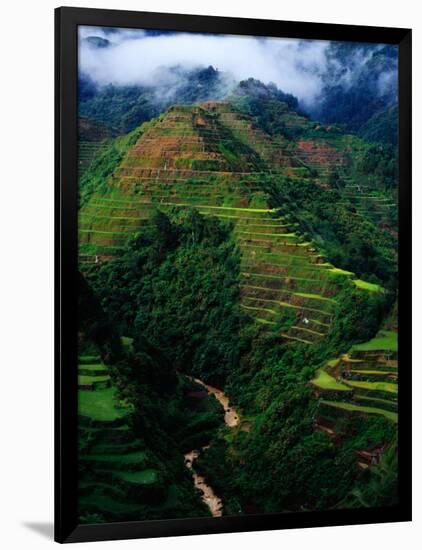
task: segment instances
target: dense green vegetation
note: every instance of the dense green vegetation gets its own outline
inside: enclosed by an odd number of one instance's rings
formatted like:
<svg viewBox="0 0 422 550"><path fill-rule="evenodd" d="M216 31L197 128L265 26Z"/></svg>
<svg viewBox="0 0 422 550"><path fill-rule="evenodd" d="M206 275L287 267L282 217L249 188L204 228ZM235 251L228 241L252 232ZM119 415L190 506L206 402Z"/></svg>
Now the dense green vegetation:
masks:
<svg viewBox="0 0 422 550"><path fill-rule="evenodd" d="M193 107L179 105L121 137L107 140L81 179L80 244L81 274L80 309L81 477L83 484L81 513L84 521L195 516L208 514L183 460L183 453L206 446L193 465L223 500L223 514L325 509L348 506L393 504L395 497L395 447L397 411L397 333L386 329L396 297L397 261L394 148L346 134L340 126L324 127L300 113L296 99L250 78L239 86L230 103L207 103ZM242 421L231 428L223 424L223 410L191 377L225 390ZM183 102L190 103L208 79L221 78L209 70L196 76L201 84L194 94L187 86ZM114 98L124 104L124 91L107 90ZM111 113L121 121L119 108ZM119 512L112 515L114 501Z"/></svg>
<svg viewBox="0 0 422 550"><path fill-rule="evenodd" d="M317 375L313 381L312 380L313 384L320 388L329 390L338 391L351 391L349 387L342 383L337 382L336 379L324 370L321 369L317 371Z"/></svg>
<svg viewBox="0 0 422 550"><path fill-rule="evenodd" d="M397 473L398 467L397 440L395 436L391 445L382 456L380 463L378 468L373 469L370 479L363 478L340 505L351 508L362 507L389 506L396 502L392 497L397 492Z"/></svg>
<svg viewBox="0 0 422 550"><path fill-rule="evenodd" d="M391 144L395 146L397 145L398 137L398 108L396 104L386 110L376 113L367 121L362 125L359 131L359 135L366 140L372 142L383 142Z"/></svg>
<svg viewBox="0 0 422 550"><path fill-rule="evenodd" d="M207 378L211 383L221 384L238 362L241 344L239 337L240 322L242 317L238 302L240 257L230 234L230 225L200 216L196 211L177 211L174 222L162 212L157 212L139 234L130 243L126 252L114 260L91 269L87 276L100 299L113 325L124 334L133 336L135 351L140 347L140 339L146 338L167 357L173 368Z"/></svg>
<svg viewBox="0 0 422 550"><path fill-rule="evenodd" d="M389 331L381 331L376 337L365 343L357 344L353 346L353 350L366 351L377 350L385 350L393 352L397 352L397 334L393 332Z"/></svg>
<svg viewBox="0 0 422 550"><path fill-rule="evenodd" d="M329 339L319 346L284 348L278 344L275 336L265 336L242 320L238 307L238 281L239 259L230 235L230 226L188 211L176 212L173 220L159 211L130 243L127 251L114 260L91 268L87 275L114 325L124 332L133 335L137 358L117 364L113 371L121 396L135 405L134 423L141 433L152 433L162 444L163 436L155 424L166 427L166 433L178 433L181 425L193 448L198 427L196 423L187 423L169 398L175 398L174 369L199 376L211 383L226 387L230 396L246 416L254 419L254 426L250 433L240 432L236 437L228 439L224 430L213 439L210 449L199 458L198 467L224 497L226 514L244 511L252 501L262 511L332 506L352 489L356 474L353 452L338 453L326 435L314 431L312 423L319 408L307 383L315 371L310 365L317 365L340 349L364 335L368 337L376 331L385 303L383 294L363 295L346 284L341 299L343 307ZM387 438L388 426L368 418L368 441L376 441L376 437ZM346 449L358 448L362 441L362 428L347 437ZM145 357L145 336L169 361L153 359L153 351ZM261 473L251 481L251 472L256 469ZM326 488L322 496L317 490L318 484ZM375 426L382 426L382 432L375 432ZM159 396L165 392L165 403Z"/></svg>
<svg viewBox="0 0 422 550"><path fill-rule="evenodd" d="M294 222L298 223L304 235L318 246L332 263L344 269L355 273L368 282L379 283L391 289L396 289L397 262L394 237L378 227L369 219L364 220L350 215L350 211L353 207L348 201L342 202L342 193L337 189L325 190L311 180L304 179L299 186L294 180L287 178L277 178L276 182L269 181L268 189L271 194L271 206L280 208L280 212Z"/></svg>
<svg viewBox="0 0 422 550"><path fill-rule="evenodd" d="M91 387L83 375L79 378L79 461L80 513L82 522L94 522L208 515L208 510L191 486L191 481L183 462L183 453L193 447L206 443L221 423L222 412L213 398L203 398L198 402L187 397L197 386L179 375L166 358L144 339L138 343L136 352L120 342L100 305L85 280L81 277L79 298L80 334L80 350L100 354L80 356L79 373L91 372L90 381L111 379L112 387ZM110 353L110 342L114 342L113 353Z"/></svg>
<svg viewBox="0 0 422 550"><path fill-rule="evenodd" d="M137 86L117 87L110 85L98 91L94 90L92 93L82 90L80 105L80 111L81 115L98 121L106 125L111 128L116 128L122 134L129 132L142 123L147 121L160 113L151 102L151 94L147 95L145 90Z"/></svg>
<svg viewBox="0 0 422 550"><path fill-rule="evenodd" d="M393 129L397 127L397 117L392 115L387 127L388 131L381 133L377 131L375 135L371 132L367 134L369 127L375 128L381 122L385 128L386 121L380 122L388 116L389 108L397 103L397 47L386 45L382 47L378 45L342 43L331 43L328 54L329 76L322 91L320 101L316 103L311 110L313 116L326 123L341 123L349 129L356 130L366 137L391 143L395 143L397 138ZM345 70L346 62L349 70Z"/></svg>
<svg viewBox="0 0 422 550"><path fill-rule="evenodd" d="M336 431L342 435L336 446L327 433L314 430L314 420L318 414L318 403L312 396L312 392L296 380L289 385L280 393L266 389L269 404L264 412L256 417L252 430L248 433L241 432L233 440L222 434L199 459L199 466L213 485L224 498L227 513L245 512L251 509L260 512L273 512L293 510L325 509L335 506L353 490L358 475L355 452L363 448L367 448L381 441L389 441L394 433L394 425L382 418L362 417L358 419L351 417L341 424L337 414ZM377 494L371 494L372 502L377 502ZM393 493L389 494L390 499L394 499Z"/></svg>
<svg viewBox="0 0 422 550"><path fill-rule="evenodd" d="M79 105L80 115L96 120L124 134L155 117L165 110L175 102L189 104L210 99L219 99L225 94L227 76L220 73L212 67L197 69L187 71L177 65L170 70L173 81L177 81L179 85L170 91L153 85L147 86L138 85L118 86L111 84L104 87L97 87L91 79L86 76L81 78L79 84L80 101Z"/></svg>
<svg viewBox="0 0 422 550"><path fill-rule="evenodd" d="M134 144L141 134L144 128L140 127L124 136L113 139L106 140L101 149L95 156L90 165L90 169L79 178L79 188L80 204L84 203L92 193L106 189L107 181L124 157L130 146Z"/></svg>

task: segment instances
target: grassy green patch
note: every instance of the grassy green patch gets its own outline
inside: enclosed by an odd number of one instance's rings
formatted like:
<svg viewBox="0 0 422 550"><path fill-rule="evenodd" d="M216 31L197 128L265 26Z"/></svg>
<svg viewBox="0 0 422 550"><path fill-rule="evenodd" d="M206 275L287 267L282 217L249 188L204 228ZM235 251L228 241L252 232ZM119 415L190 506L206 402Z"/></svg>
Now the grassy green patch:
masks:
<svg viewBox="0 0 422 550"><path fill-rule="evenodd" d="M309 345L312 345L312 342L303 338L295 337L296 336L291 336L287 334L283 334L283 332L280 336L285 339L302 343Z"/></svg>
<svg viewBox="0 0 422 550"><path fill-rule="evenodd" d="M85 370L96 371L103 370L107 370L107 368L103 363L97 362L99 363L80 363L80 365L79 366Z"/></svg>
<svg viewBox="0 0 422 550"><path fill-rule="evenodd" d="M237 232L240 235L248 235L252 237L270 237L276 239L282 240L286 238L291 239L297 238L298 236L297 234L293 232L289 233L267 233L247 231L242 229L238 229Z"/></svg>
<svg viewBox="0 0 422 550"><path fill-rule="evenodd" d="M349 411L361 412L361 413L381 415L390 420L394 422L397 422L398 417L397 413L374 407L370 407L355 405L351 403L334 402L330 401L323 400L322 403L329 406Z"/></svg>
<svg viewBox="0 0 422 550"><path fill-rule="evenodd" d="M389 407L398 405L394 401L390 401L385 399L375 397L371 397L365 396L358 394L354 394L354 398L355 400L371 402L371 403L375 403L377 405Z"/></svg>
<svg viewBox="0 0 422 550"><path fill-rule="evenodd" d="M251 300L268 303L274 303L280 305L278 306L299 310L309 311L317 313L328 316L332 315L329 312L322 310L305 306L301 306L288 303L287 302L270 299L263 298L259 297L245 296L245 299Z"/></svg>
<svg viewBox="0 0 422 550"><path fill-rule="evenodd" d="M123 480L128 482L147 485L155 483L157 481L158 477L157 471L152 469L147 469L137 472L120 472L119 475Z"/></svg>
<svg viewBox="0 0 422 550"><path fill-rule="evenodd" d="M274 211L270 209L247 208L235 207L230 207L211 205L194 205L199 209L205 209L203 210L214 209L227 211L244 212L249 213L253 212L258 213L269 213ZM162 203L166 206L175 206L188 207L192 207L192 204L188 203Z"/></svg>
<svg viewBox="0 0 422 550"><path fill-rule="evenodd" d="M397 394L398 390L397 385L393 383L383 382L368 382L351 380L347 380L347 385L358 388L373 391L380 391Z"/></svg>
<svg viewBox="0 0 422 550"><path fill-rule="evenodd" d="M292 325L291 328L296 330L299 331L303 331L309 334L312 334L321 337L325 336L327 334L309 328L296 325Z"/></svg>
<svg viewBox="0 0 422 550"><path fill-rule="evenodd" d="M332 267L329 271L334 274L339 275L347 276L349 277L354 275L354 273L349 271L344 270L339 268Z"/></svg>
<svg viewBox="0 0 422 550"><path fill-rule="evenodd" d="M342 383L337 382L335 378L322 369L319 369L315 378L310 382L314 385L320 388L325 390L344 391L353 391L351 388Z"/></svg>
<svg viewBox="0 0 422 550"><path fill-rule="evenodd" d="M90 375L79 375L78 378L78 383L81 385L86 385L91 384L97 382L106 382L111 379L109 375L100 376Z"/></svg>
<svg viewBox="0 0 422 550"><path fill-rule="evenodd" d="M258 318L257 316L256 321L262 324L272 325L276 325L276 323L272 321L267 320L262 318Z"/></svg>
<svg viewBox="0 0 422 550"><path fill-rule="evenodd" d="M370 291L371 292L380 292L383 290L381 286L380 285L367 282L360 279L355 279L353 282L358 288Z"/></svg>
<svg viewBox="0 0 422 550"><path fill-rule="evenodd" d="M133 352L133 341L134 339L129 337L123 336L122 335L121 340L122 344L128 351Z"/></svg>
<svg viewBox="0 0 422 550"><path fill-rule="evenodd" d="M325 301L335 304L337 303L336 300L317 294L298 292L293 293L297 296L306 298L318 300Z"/></svg>
<svg viewBox="0 0 422 550"><path fill-rule="evenodd" d="M96 377L108 375L108 369L104 364L100 363L93 364L80 364L78 367L78 375L94 376Z"/></svg>
<svg viewBox="0 0 422 550"><path fill-rule="evenodd" d="M268 308L264 308L249 306L247 306L243 304L241 304L241 307L244 309L255 311L264 311L271 314L276 315L277 315L277 312L274 310Z"/></svg>
<svg viewBox="0 0 422 550"><path fill-rule="evenodd" d="M94 392L88 391L80 391L78 394L78 411L80 415L89 417L95 420L112 421L124 416L128 413L124 410L120 410L116 407L115 398L115 390L111 388L110 388Z"/></svg>
<svg viewBox="0 0 422 550"><path fill-rule="evenodd" d="M359 344L353 346L352 350L361 351L375 351L380 350L393 351L397 351L398 347L397 338L397 333L390 331L380 331L376 337L369 341Z"/></svg>
<svg viewBox="0 0 422 550"><path fill-rule="evenodd" d="M374 370L353 369L349 371L352 373L366 375L364 374L371 375L388 376L392 374L392 371Z"/></svg>
<svg viewBox="0 0 422 550"><path fill-rule="evenodd" d="M81 458L94 461L98 461L110 463L123 464L135 464L146 461L148 457L146 452L142 451L131 452L133 453L121 454L97 454L91 454L85 457L83 455Z"/></svg>

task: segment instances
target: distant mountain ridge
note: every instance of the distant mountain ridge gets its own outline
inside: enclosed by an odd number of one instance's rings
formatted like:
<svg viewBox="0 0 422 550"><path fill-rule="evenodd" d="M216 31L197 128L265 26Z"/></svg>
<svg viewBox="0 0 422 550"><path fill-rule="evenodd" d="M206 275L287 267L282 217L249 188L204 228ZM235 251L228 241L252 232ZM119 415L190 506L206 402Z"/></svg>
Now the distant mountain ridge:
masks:
<svg viewBox="0 0 422 550"><path fill-rule="evenodd" d="M376 140L395 144L397 119L394 109L397 104L397 52L394 47L366 44L332 43L328 49L326 69L319 76L322 83L321 93L312 104L304 104L300 99L282 91L273 83L264 83L254 78L236 81L232 75L211 66L188 69L182 66L164 67L157 70L156 81L148 85L121 85L111 84L100 86L88 75L83 73L79 75L79 114L119 129L120 133L126 133L140 124L157 116L173 104L191 104L204 101L217 101L240 95L252 96L258 101L264 99L273 99L286 102L291 108L327 124L341 124L349 131L356 132L364 137L368 135L368 123L377 126L381 123L388 126L389 131L369 131ZM99 49L113 47L108 40L97 36L91 36L84 39L93 48Z"/></svg>

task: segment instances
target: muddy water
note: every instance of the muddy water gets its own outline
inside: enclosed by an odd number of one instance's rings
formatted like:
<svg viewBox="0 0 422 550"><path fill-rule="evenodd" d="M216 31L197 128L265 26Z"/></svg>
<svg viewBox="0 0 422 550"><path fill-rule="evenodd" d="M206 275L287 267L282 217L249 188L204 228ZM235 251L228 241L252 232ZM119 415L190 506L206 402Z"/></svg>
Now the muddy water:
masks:
<svg viewBox="0 0 422 550"><path fill-rule="evenodd" d="M193 462L199 455L201 451L193 450L184 455L186 466L192 470L192 475L195 487L201 492L201 498L207 505L210 510L213 517L218 517L222 516L222 501L214 492L211 486L207 484L204 477L196 473L193 467ZM204 447L200 450L203 450L207 447Z"/></svg>
<svg viewBox="0 0 422 550"><path fill-rule="evenodd" d="M206 384L202 381L195 378L190 378L198 384L202 386L206 389L208 393L213 394L223 407L225 412L225 422L228 427L235 427L239 422L239 417L235 409L229 405L229 399L224 393L224 392L212 386Z"/></svg>
<svg viewBox="0 0 422 550"><path fill-rule="evenodd" d="M221 517L223 504L221 499L216 495L212 487L206 481L204 477L196 473L193 466L201 451L209 447L205 446L198 450L194 449L184 455L186 466L191 470L195 487L201 491L202 499L210 509L212 516L217 517ZM213 394L223 407L225 414L224 420L226 425L232 428L239 424L239 420L237 410L229 405L229 398L220 390L212 386L206 384L202 381L196 378L188 377L193 381L205 388L209 394Z"/></svg>

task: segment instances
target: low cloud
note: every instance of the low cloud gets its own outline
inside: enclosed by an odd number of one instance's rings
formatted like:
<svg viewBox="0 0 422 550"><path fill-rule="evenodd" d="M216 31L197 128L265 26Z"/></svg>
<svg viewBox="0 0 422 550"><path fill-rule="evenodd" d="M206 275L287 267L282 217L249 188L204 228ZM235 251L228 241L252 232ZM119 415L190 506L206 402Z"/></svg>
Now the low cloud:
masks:
<svg viewBox="0 0 422 550"><path fill-rule="evenodd" d="M229 73L237 80L253 77L266 83L273 82L282 90L296 95L306 102L315 98L321 87L321 77L326 67L326 50L330 43L326 41L307 41L273 38L261 38L225 35L209 35L185 33L164 33L157 36L150 36L143 31L129 30L114 31L88 27L80 27L80 70L101 85L112 83L118 85L138 84L155 86L157 83L171 86L174 82L175 75L165 70L166 67L181 66L188 70L211 65L221 71ZM106 48L94 48L83 38L95 36L109 40L110 46Z"/></svg>
<svg viewBox="0 0 422 550"><path fill-rule="evenodd" d="M250 37L229 35L219 35L163 32L152 36L150 31L123 29L79 27L80 51L79 60L81 72L88 75L99 85L113 84L118 85L127 85L136 84L171 88L178 85L176 73L167 69L177 66L190 70L211 65L238 81L251 77L258 79L265 83L274 82L282 91L296 95L304 105L311 105L319 96L335 61L328 54L330 46L329 41ZM346 86L350 85L360 64L351 59L350 66L346 67L339 82ZM106 47L98 48L85 39L94 36L108 40L110 44Z"/></svg>

